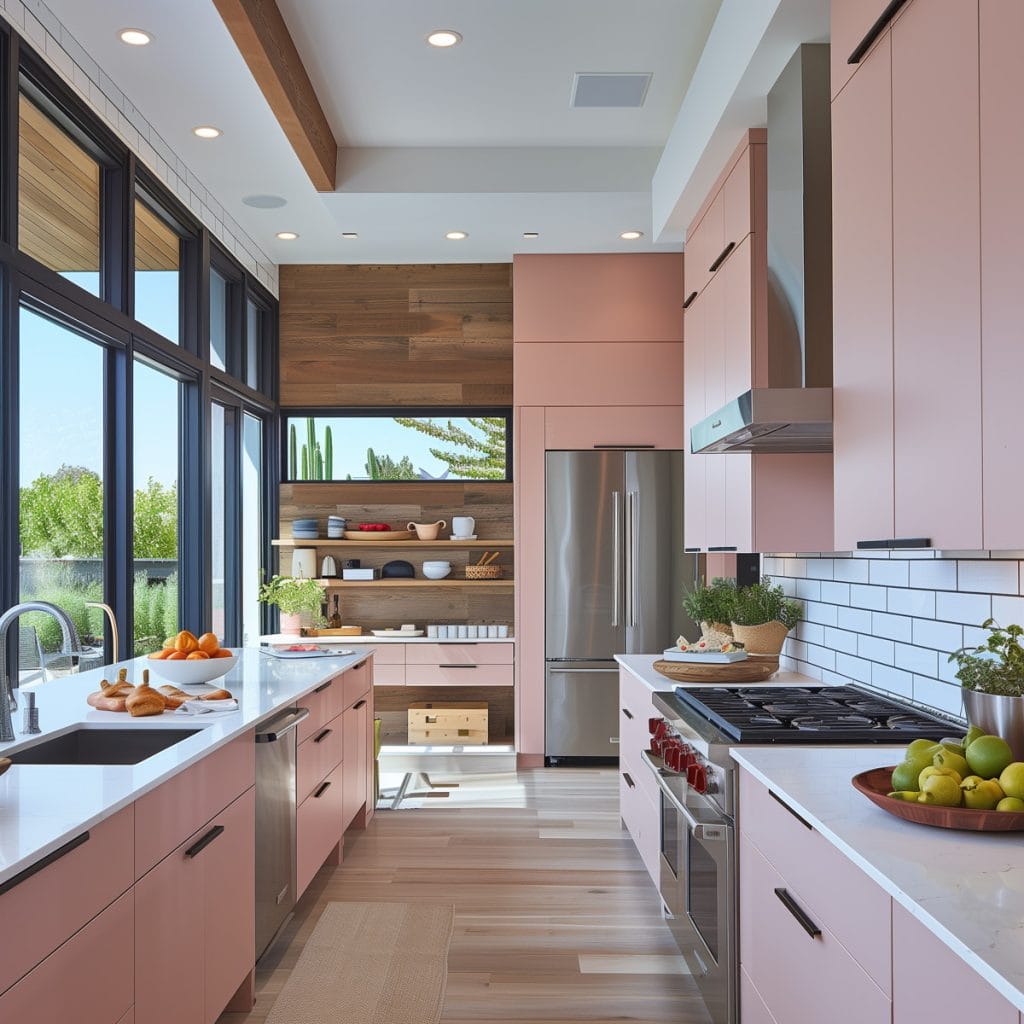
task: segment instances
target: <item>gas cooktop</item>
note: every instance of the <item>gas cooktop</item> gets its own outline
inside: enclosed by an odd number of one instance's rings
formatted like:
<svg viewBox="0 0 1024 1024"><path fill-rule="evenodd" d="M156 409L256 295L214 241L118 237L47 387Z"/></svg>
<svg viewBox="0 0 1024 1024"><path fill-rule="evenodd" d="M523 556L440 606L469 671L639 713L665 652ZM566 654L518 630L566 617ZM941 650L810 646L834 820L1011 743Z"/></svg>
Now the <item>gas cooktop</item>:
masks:
<svg viewBox="0 0 1024 1024"><path fill-rule="evenodd" d="M942 739L956 729L952 723L871 692L850 686L828 687L757 687L744 688L702 688L698 690L676 687L676 700L691 708L738 743L903 743L915 738Z"/></svg>

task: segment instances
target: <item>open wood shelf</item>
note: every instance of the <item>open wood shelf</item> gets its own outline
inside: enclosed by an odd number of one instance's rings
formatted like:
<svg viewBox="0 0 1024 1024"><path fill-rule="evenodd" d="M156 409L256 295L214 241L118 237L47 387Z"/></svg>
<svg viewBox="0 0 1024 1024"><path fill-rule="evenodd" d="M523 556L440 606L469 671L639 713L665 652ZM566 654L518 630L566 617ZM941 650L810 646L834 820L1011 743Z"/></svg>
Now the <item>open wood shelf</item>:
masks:
<svg viewBox="0 0 1024 1024"><path fill-rule="evenodd" d="M272 545L284 548L312 547L316 548L337 547L372 549L386 548L401 549L434 549L439 550L447 548L472 549L492 549L512 547L515 542L511 539L500 539L464 541L443 539L434 541L412 540L390 541L360 541L337 539L298 540L282 538L272 540Z"/></svg>
<svg viewBox="0 0 1024 1024"><path fill-rule="evenodd" d="M412 589L459 588L465 589L512 590L514 586L514 580L477 580L455 579L430 580L426 579L407 579L345 580L320 578L316 581L331 589L339 588L388 589L408 588Z"/></svg>

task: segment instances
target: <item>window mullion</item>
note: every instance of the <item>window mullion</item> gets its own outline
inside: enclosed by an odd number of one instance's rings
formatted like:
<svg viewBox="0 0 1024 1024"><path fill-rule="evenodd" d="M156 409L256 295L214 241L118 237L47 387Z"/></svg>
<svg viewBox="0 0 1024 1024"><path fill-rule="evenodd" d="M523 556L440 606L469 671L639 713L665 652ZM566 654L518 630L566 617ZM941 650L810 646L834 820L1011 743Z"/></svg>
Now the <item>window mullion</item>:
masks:
<svg viewBox="0 0 1024 1024"><path fill-rule="evenodd" d="M131 425L134 412L132 401L132 359L130 347L126 349L108 347L106 351L106 377L107 399L104 404L105 464L104 513L104 553L106 601L112 608L120 628L120 649L112 653L116 661L134 655L133 553L133 442ZM106 647L110 652L109 625L105 629Z"/></svg>

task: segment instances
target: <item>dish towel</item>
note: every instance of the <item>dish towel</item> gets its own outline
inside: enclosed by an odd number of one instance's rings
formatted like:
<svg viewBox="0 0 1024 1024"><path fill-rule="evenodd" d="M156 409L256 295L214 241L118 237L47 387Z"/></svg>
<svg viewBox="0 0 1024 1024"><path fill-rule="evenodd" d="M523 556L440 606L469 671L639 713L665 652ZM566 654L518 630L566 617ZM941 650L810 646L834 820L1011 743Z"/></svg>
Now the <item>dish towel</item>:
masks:
<svg viewBox="0 0 1024 1024"><path fill-rule="evenodd" d="M191 716L215 713L233 712L239 709L238 699L232 698L228 699L206 701L195 699L188 700L178 707L177 713Z"/></svg>

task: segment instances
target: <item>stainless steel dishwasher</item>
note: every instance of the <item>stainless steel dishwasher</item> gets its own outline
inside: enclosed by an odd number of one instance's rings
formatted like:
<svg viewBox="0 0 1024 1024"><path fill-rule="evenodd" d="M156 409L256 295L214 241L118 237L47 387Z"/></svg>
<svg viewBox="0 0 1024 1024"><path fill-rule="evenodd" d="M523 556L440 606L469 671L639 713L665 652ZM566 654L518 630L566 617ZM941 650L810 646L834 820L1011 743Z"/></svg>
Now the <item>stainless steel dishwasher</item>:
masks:
<svg viewBox="0 0 1024 1024"><path fill-rule="evenodd" d="M296 775L297 727L309 714L308 709L293 707L264 724L256 733L255 827L256 831L255 874L255 953L258 961L269 948L289 918L296 902Z"/></svg>

